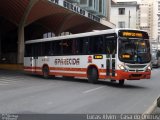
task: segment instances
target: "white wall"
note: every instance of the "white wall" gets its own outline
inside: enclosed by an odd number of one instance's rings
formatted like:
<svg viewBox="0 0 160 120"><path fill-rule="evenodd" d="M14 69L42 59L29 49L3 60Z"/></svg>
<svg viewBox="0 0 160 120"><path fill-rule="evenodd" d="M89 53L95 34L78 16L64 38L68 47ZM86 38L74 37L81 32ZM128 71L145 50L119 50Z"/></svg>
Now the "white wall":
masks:
<svg viewBox="0 0 160 120"><path fill-rule="evenodd" d="M121 21L125 21L125 27L128 28L129 28L129 10L130 12L130 17L131 15L130 22L130 28L136 29L137 14L136 9L136 5L135 7L133 6L126 7L128 6L124 7L125 6L119 7L114 7L112 6L111 8L110 21L115 24L118 29L118 22ZM119 8L125 8L125 15L119 15Z"/></svg>
<svg viewBox="0 0 160 120"><path fill-rule="evenodd" d="M160 1L160 0L154 0L153 7L153 24L152 22L153 26L153 32L152 30L153 39L157 39L158 35L158 14L157 16L158 12L158 1ZM159 26L159 28L160 28L160 27Z"/></svg>

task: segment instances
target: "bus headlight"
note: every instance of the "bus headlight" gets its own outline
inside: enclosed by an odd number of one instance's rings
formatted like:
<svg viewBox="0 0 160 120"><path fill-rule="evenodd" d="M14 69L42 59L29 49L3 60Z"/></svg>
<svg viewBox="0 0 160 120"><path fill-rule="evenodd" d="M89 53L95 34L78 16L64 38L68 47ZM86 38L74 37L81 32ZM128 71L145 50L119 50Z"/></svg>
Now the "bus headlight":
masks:
<svg viewBox="0 0 160 120"><path fill-rule="evenodd" d="M146 70L147 71L151 71L152 69L150 65L149 65Z"/></svg>
<svg viewBox="0 0 160 120"><path fill-rule="evenodd" d="M119 70L124 70L125 72L125 67L123 65L119 65L117 66L121 69Z"/></svg>

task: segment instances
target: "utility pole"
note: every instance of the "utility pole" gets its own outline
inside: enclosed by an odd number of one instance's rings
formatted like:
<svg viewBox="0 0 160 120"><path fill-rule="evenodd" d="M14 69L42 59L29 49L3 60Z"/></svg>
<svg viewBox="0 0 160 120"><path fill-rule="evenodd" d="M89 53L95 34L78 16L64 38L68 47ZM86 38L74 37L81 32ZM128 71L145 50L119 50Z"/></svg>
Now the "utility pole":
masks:
<svg viewBox="0 0 160 120"><path fill-rule="evenodd" d="M128 28L130 28L130 18L131 20L130 9L129 11L129 15L128 24Z"/></svg>

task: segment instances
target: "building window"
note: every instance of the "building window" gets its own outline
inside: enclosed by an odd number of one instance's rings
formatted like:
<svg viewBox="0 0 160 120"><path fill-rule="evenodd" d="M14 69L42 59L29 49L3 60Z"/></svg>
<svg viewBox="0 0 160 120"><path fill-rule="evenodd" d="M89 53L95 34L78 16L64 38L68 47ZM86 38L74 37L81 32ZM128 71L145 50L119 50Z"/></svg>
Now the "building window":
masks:
<svg viewBox="0 0 160 120"><path fill-rule="evenodd" d="M125 22L124 21L120 21L119 23L118 21L118 27L121 28L125 28Z"/></svg>
<svg viewBox="0 0 160 120"><path fill-rule="evenodd" d="M102 12L102 0L99 0L99 12Z"/></svg>
<svg viewBox="0 0 160 120"><path fill-rule="evenodd" d="M158 22L158 27L160 27L160 22Z"/></svg>
<svg viewBox="0 0 160 120"><path fill-rule="evenodd" d="M80 0L80 4L87 4L87 0Z"/></svg>
<svg viewBox="0 0 160 120"><path fill-rule="evenodd" d="M89 0L89 6L92 7L93 1L91 0Z"/></svg>
<svg viewBox="0 0 160 120"><path fill-rule="evenodd" d="M125 8L119 8L119 15L124 15L125 13Z"/></svg>
<svg viewBox="0 0 160 120"><path fill-rule="evenodd" d="M96 8L96 0L94 0L94 8Z"/></svg>

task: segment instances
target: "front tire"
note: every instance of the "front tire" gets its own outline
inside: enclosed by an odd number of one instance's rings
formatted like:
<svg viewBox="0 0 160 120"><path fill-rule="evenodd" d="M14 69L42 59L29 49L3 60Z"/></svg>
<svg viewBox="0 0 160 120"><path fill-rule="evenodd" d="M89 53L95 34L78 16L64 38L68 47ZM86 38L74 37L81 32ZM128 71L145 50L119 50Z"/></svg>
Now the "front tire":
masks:
<svg viewBox="0 0 160 120"><path fill-rule="evenodd" d="M123 86L124 85L124 81L126 80L119 80L119 86Z"/></svg>
<svg viewBox="0 0 160 120"><path fill-rule="evenodd" d="M90 83L94 83L94 84L98 82L98 70L94 67L90 67L92 68L89 68L87 73L88 79L88 80Z"/></svg>

